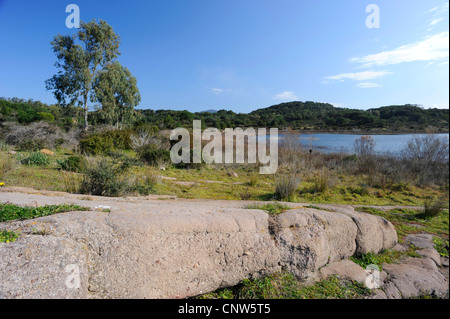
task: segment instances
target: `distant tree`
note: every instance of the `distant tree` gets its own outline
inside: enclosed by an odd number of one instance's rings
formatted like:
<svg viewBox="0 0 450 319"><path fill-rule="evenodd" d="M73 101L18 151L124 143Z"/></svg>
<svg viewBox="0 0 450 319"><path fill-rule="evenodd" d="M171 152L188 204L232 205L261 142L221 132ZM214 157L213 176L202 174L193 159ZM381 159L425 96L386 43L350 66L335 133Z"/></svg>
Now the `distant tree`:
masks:
<svg viewBox="0 0 450 319"><path fill-rule="evenodd" d="M117 128L121 127L124 123L130 123L133 119L134 111L134 107L138 105L141 99L139 91L137 87L137 82L136 78L132 76L130 71L118 62L113 62L107 64L99 74L94 83L94 97L101 105L100 116L108 123L116 125Z"/></svg>
<svg viewBox="0 0 450 319"><path fill-rule="evenodd" d="M88 126L88 101L93 99L93 85L99 72L107 63L112 61L120 55L118 50L120 41L119 36L114 33L113 29L107 22L100 20L99 24L94 20L88 23L82 22L79 31L73 35L57 35L51 43L53 50L57 57L56 67L60 70L50 79L46 81L46 86L47 90L51 90L60 104L64 106L77 104L83 107L84 111L84 129L87 130Z"/></svg>

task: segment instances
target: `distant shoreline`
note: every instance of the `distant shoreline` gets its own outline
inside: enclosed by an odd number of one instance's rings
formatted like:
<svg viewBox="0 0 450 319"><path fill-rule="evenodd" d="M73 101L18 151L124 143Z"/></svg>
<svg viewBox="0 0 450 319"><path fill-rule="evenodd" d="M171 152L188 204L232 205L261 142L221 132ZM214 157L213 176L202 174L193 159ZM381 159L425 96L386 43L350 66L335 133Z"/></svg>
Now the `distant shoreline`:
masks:
<svg viewBox="0 0 450 319"><path fill-rule="evenodd" d="M292 132L300 135L303 134L334 134L357 135L394 135L417 134L427 134L430 132L424 131L413 130L397 131L386 130L380 131L374 131L352 130L344 130L340 131L332 130L279 130L279 134L283 134L287 132ZM441 131L431 132L434 134L449 134L449 130L445 131Z"/></svg>

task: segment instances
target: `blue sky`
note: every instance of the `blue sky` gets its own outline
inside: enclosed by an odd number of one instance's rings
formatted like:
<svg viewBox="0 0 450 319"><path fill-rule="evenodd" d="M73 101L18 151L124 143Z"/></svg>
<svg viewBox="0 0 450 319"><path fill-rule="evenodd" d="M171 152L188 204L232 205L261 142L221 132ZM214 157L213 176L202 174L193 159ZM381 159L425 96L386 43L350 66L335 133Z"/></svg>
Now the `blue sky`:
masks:
<svg viewBox="0 0 450 319"><path fill-rule="evenodd" d="M71 34L76 29L68 29L65 24L67 5L73 3L79 6L82 20L102 19L107 21L121 37L121 56L119 60L137 78L142 100L139 108L187 110L227 109L239 112L245 112L292 100L327 102L339 107L366 109L387 105L412 103L430 107L449 108L449 38L448 1L432 0L244 0L92 1L70 1L52 0L38 1L0 0L0 96L30 98L48 103L55 103L52 93L46 91L44 81L57 72L54 66L56 59L49 44L55 34ZM366 28L366 6L376 4L380 9L380 28Z"/></svg>

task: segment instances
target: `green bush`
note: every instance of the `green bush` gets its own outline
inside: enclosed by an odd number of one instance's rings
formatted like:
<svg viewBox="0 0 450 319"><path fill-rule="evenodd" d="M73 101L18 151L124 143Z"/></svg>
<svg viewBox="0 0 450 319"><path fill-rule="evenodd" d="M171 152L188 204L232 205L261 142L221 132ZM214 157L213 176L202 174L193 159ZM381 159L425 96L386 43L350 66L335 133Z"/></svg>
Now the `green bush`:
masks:
<svg viewBox="0 0 450 319"><path fill-rule="evenodd" d="M443 198L433 197L429 197L425 199L423 212L423 216L426 218L432 218L437 216L442 212L443 212L446 202L447 201Z"/></svg>
<svg viewBox="0 0 450 319"><path fill-rule="evenodd" d="M145 178L137 180L134 184L130 186L130 191L139 193L141 195L148 196L146 195L154 194L156 191L156 186L158 182L158 180L156 176L152 175L153 176L146 176Z"/></svg>
<svg viewBox="0 0 450 319"><path fill-rule="evenodd" d="M120 166L122 170L126 170L130 168L131 166L140 164L139 160L122 151L112 151L108 153L108 155L113 161L113 163L120 165Z"/></svg>
<svg viewBox="0 0 450 319"><path fill-rule="evenodd" d="M50 163L50 161L48 156L39 152L34 152L27 157L21 160L21 163L25 165L48 166Z"/></svg>
<svg viewBox="0 0 450 319"><path fill-rule="evenodd" d="M16 149L19 151L26 151L33 152L38 151L45 148L45 143L43 140L39 139L25 139L21 141L16 145Z"/></svg>
<svg viewBox="0 0 450 319"><path fill-rule="evenodd" d="M138 154L141 159L147 163L152 166L156 166L162 163L166 162L170 162L170 151L163 149L157 149L149 145L146 145L138 149Z"/></svg>
<svg viewBox="0 0 450 319"><path fill-rule="evenodd" d="M91 155L104 154L110 153L112 151L118 149L123 150L127 150L131 149L131 137L130 139L131 132L127 130L114 130L100 133L95 133L90 135L86 137L80 141L80 149L82 153Z"/></svg>
<svg viewBox="0 0 450 319"><path fill-rule="evenodd" d="M85 194L116 197L122 195L127 188L127 182L119 179L120 175L124 172L120 167L116 167L107 161L102 161L86 169L84 177L81 183L80 192Z"/></svg>
<svg viewBox="0 0 450 319"><path fill-rule="evenodd" d="M85 160L83 157L79 156L70 156L67 158L62 160L58 160L56 161L59 169L61 170L73 172L82 172L85 166Z"/></svg>
<svg viewBox="0 0 450 319"><path fill-rule="evenodd" d="M296 175L292 174L282 174L275 177L275 195L277 200L286 201L290 201L292 200L297 189L300 183L300 179Z"/></svg>
<svg viewBox="0 0 450 319"><path fill-rule="evenodd" d="M54 122L55 118L52 114L45 112L38 112L37 115L39 120L50 122Z"/></svg>

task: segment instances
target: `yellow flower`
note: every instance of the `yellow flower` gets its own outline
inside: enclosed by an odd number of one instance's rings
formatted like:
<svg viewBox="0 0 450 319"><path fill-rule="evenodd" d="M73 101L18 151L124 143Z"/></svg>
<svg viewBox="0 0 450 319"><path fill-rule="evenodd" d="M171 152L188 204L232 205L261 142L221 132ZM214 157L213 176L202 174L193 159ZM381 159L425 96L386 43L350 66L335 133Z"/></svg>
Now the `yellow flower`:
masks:
<svg viewBox="0 0 450 319"><path fill-rule="evenodd" d="M5 185L6 184L1 182L0 185L0 187Z"/></svg>

